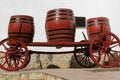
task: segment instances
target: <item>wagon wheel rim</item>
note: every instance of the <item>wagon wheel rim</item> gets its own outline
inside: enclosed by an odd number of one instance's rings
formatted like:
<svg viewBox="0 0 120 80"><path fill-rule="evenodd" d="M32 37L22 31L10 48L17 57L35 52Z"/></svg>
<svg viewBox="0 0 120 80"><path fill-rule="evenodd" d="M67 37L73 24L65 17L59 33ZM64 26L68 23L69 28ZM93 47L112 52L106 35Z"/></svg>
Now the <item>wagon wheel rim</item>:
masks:
<svg viewBox="0 0 120 80"><path fill-rule="evenodd" d="M6 39L0 42L0 68L1 68L7 71L16 71L21 69L25 66L28 59L29 54L28 56L28 50L25 44L24 43L24 42L14 39L10 38L9 38L7 39Z"/></svg>
<svg viewBox="0 0 120 80"><path fill-rule="evenodd" d="M74 57L77 63L81 66L87 68L91 68L96 66L96 63L91 59L89 51L89 46L83 46L85 47L81 46L83 47L75 47L74 50ZM99 57L98 61L98 63L100 59Z"/></svg>
<svg viewBox="0 0 120 80"><path fill-rule="evenodd" d="M120 48L120 41L118 37L114 34L112 33L102 33L98 34L91 42L90 47L90 55L94 62L98 65L104 68L110 68L116 66L117 66L120 61L120 50L119 52ZM97 60L98 57L95 56L96 52L100 51L98 52L100 52L100 56L101 58L99 62Z"/></svg>

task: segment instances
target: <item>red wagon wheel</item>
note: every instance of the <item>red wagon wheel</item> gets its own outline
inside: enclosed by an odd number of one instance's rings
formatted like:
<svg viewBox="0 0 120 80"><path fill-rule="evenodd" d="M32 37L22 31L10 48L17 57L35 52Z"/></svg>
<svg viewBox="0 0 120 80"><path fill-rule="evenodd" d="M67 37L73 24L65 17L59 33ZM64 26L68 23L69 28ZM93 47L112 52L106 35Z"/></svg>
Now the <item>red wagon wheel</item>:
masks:
<svg viewBox="0 0 120 80"><path fill-rule="evenodd" d="M119 39L115 34L111 33L99 33L101 34L97 34L99 35L97 36L91 41L90 48L90 55L94 62L98 65L105 68L110 68L115 66L119 63L120 59L120 40ZM100 52L100 56L101 58L99 63L97 60L98 57L94 56L97 55L97 52Z"/></svg>
<svg viewBox="0 0 120 80"><path fill-rule="evenodd" d="M96 63L91 59L89 50L89 46L82 46L80 47L75 47L74 50L74 55L75 59L80 66L87 68L91 68L96 66ZM99 63L100 59L100 56L99 59L97 60ZM98 55L95 56L98 56L101 54L99 52Z"/></svg>
<svg viewBox="0 0 120 80"><path fill-rule="evenodd" d="M21 41L15 39L9 38L7 39L6 39L0 42L0 68L1 68L7 71L16 71L24 67L25 66L28 59L29 54L28 56L28 50L25 44Z"/></svg>

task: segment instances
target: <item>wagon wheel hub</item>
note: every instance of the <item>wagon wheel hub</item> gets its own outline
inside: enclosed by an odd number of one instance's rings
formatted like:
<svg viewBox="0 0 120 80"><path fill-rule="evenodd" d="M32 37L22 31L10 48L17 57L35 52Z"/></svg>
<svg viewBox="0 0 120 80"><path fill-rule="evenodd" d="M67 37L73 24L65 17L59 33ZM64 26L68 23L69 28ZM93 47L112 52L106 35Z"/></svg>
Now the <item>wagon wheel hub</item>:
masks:
<svg viewBox="0 0 120 80"><path fill-rule="evenodd" d="M84 55L88 57L90 56L89 51L85 51Z"/></svg>
<svg viewBox="0 0 120 80"><path fill-rule="evenodd" d="M8 51L6 55L7 58L7 55L10 59L11 57L11 59L15 57L15 55L13 51Z"/></svg>
<svg viewBox="0 0 120 80"><path fill-rule="evenodd" d="M111 50L111 48L106 48L105 47L104 52L108 54Z"/></svg>
<svg viewBox="0 0 120 80"><path fill-rule="evenodd" d="M111 50L111 48L108 48L107 51L108 54Z"/></svg>
<svg viewBox="0 0 120 80"><path fill-rule="evenodd" d="M12 55L16 52L14 52L14 48L11 47L11 48L7 50L7 55Z"/></svg>

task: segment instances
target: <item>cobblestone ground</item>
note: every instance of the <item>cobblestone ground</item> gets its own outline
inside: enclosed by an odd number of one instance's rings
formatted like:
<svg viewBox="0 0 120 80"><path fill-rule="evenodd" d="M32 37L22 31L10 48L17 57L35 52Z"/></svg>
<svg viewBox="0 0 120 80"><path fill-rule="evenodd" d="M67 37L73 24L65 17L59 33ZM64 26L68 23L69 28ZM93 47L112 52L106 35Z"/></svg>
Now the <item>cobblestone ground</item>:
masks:
<svg viewBox="0 0 120 80"><path fill-rule="evenodd" d="M0 71L0 80L69 80L58 76L49 74L43 72L42 73L40 69L37 70L35 70L23 71L9 72L8 72L1 70Z"/></svg>
<svg viewBox="0 0 120 80"><path fill-rule="evenodd" d="M63 54L57 55L45 54L41 55L37 54L32 54L31 57L30 63L23 69L19 71L13 72L8 72L1 70L0 71L0 80L119 80L120 78L119 73L120 75L120 67L108 68L110 69L106 68L100 68L100 67L85 69L87 68L83 68L78 65L74 59L74 58L73 54ZM53 68L51 69L45 69L47 68L51 68L51 64ZM53 66L54 64L54 68ZM56 68L58 69L55 69Z"/></svg>
<svg viewBox="0 0 120 80"><path fill-rule="evenodd" d="M79 69L81 68L77 69L78 68L74 69L37 69L35 70L36 69L30 70L22 70L14 72L8 72L1 70L0 71L0 80L119 80L120 78L119 73L120 75L120 67L116 67L112 68L93 68L87 69L83 68Z"/></svg>

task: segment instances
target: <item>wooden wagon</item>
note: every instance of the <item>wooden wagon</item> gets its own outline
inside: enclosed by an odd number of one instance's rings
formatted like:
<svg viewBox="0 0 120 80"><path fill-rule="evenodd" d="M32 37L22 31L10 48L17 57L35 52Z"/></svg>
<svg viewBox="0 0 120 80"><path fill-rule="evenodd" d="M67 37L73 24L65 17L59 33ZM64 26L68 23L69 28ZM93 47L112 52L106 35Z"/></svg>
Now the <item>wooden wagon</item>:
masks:
<svg viewBox="0 0 120 80"><path fill-rule="evenodd" d="M59 49L59 48L66 47L74 47L74 50L72 51L66 51L56 52L54 51L48 53L50 54L60 54L73 53L76 61L81 66L88 68L94 67L96 64L104 68L110 68L115 66L119 64L120 58L119 54L120 52L120 43L119 39L115 34L111 33L108 19L106 17L102 17L92 18L87 20L87 27L88 41L84 33L83 34L83 35L85 39L79 42L75 42L75 37L76 25L73 13L74 12L70 9L61 8L59 9L55 9L48 11L45 25L48 42L33 42L34 32L34 26L33 17L24 15L16 15L11 17L8 30L8 38L1 41L0 44L0 68L1 68L8 71L15 71L19 70L23 68L29 63L30 59L30 54L34 53L39 54L46 54L49 52L44 51L42 51L28 50L28 46L30 46L35 47L33 46L42 47L55 47Z"/></svg>

